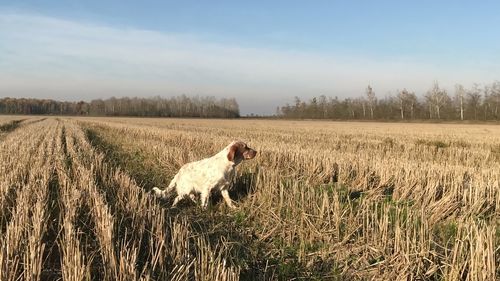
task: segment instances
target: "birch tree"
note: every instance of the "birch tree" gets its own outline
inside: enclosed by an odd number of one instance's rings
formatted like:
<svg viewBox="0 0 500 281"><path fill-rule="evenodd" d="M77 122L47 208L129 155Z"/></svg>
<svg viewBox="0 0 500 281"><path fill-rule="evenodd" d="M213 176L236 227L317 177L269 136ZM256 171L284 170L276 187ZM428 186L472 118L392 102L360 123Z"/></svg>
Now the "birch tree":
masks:
<svg viewBox="0 0 500 281"><path fill-rule="evenodd" d="M430 104L430 106L434 108L437 119L441 119L441 110L444 105L448 102L449 98L445 90L440 88L438 83L436 80L433 84L433 85L429 91L427 92L426 97L428 101Z"/></svg>
<svg viewBox="0 0 500 281"><path fill-rule="evenodd" d="M398 92L397 96L398 100L398 104L399 106L401 119L404 119L404 116L405 104L408 103L410 97L410 93L405 89L402 89L404 90Z"/></svg>
<svg viewBox="0 0 500 281"><path fill-rule="evenodd" d="M474 84L472 88L467 94L467 105L469 110L474 113L474 119L477 120L477 114L478 110L481 100L481 89L480 89L478 84Z"/></svg>
<svg viewBox="0 0 500 281"><path fill-rule="evenodd" d="M367 99L370 111L370 116L372 120L374 117L374 108L376 104L376 98L375 93L370 85L367 86L366 93Z"/></svg>
<svg viewBox="0 0 500 281"><path fill-rule="evenodd" d="M464 106L465 90L463 86L459 84L458 83L455 87L455 99L459 107L460 113L460 120L464 121Z"/></svg>

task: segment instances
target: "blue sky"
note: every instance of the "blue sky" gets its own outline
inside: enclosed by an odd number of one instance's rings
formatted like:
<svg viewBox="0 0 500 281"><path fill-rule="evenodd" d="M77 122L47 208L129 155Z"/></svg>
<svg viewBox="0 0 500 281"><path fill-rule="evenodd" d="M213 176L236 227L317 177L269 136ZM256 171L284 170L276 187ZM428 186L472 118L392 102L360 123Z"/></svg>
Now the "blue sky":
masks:
<svg viewBox="0 0 500 281"><path fill-rule="evenodd" d="M0 96L24 96L72 100L102 98L113 96L196 95L232 96L237 98L243 113L272 113L276 106L290 101L296 95L306 98L321 94L343 97L362 95L367 84L372 84L377 94L383 96L405 87L423 95L435 79L452 92L455 83L461 83L468 87L474 83L488 83L500 78L500 15L500 2L493 1L94 1L0 1Z"/></svg>

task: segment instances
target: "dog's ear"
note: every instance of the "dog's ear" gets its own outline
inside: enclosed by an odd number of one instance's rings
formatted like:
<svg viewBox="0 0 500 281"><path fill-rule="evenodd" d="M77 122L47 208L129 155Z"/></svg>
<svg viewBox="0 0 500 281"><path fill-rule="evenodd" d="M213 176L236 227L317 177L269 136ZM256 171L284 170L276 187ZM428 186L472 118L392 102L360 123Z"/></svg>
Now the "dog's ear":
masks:
<svg viewBox="0 0 500 281"><path fill-rule="evenodd" d="M234 161L234 159L238 150L239 149L237 144L234 144L230 147L227 157L229 161Z"/></svg>

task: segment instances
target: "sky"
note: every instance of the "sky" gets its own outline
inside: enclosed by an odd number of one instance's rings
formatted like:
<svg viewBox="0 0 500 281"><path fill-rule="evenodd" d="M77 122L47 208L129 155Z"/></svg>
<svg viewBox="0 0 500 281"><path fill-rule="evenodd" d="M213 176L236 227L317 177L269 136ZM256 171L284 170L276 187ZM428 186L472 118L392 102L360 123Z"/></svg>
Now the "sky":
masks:
<svg viewBox="0 0 500 281"><path fill-rule="evenodd" d="M378 97L384 97L405 88L422 95L437 81L452 94L456 82L470 88L473 83L485 84L500 79L500 1L293 1L144 1L112 0L58 1L46 0L8 1L0 0L0 97L27 97L74 101L126 96L142 97L187 95L194 96L236 97L242 114L273 114L277 106L293 102L294 95L306 99L321 95L343 98L361 96L370 83Z"/></svg>

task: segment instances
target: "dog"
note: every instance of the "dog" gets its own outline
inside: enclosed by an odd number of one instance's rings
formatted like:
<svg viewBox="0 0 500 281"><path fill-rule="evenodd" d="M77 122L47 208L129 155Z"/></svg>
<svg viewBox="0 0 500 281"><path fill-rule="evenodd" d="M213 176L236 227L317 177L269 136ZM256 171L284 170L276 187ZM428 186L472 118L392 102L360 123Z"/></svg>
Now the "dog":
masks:
<svg viewBox="0 0 500 281"><path fill-rule="evenodd" d="M182 166L179 171L174 177L167 188L163 191L156 187L153 188L154 195L158 198L165 198L171 191L176 190L177 195L171 207L175 207L179 201L186 197L188 197L195 202L195 196L200 193L201 206L206 209L210 195L213 190L219 190L227 206L231 208L235 208L228 192L232 179L234 176L236 166L245 160L253 159L256 155L257 151L247 146L247 144L241 141L234 141L214 156L194 162L188 163Z"/></svg>

